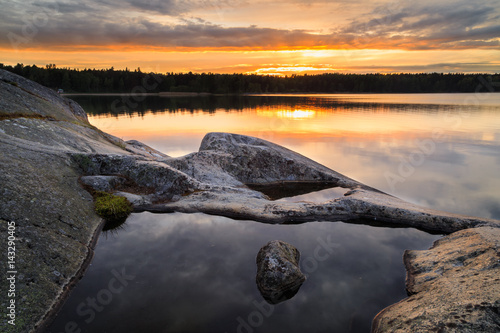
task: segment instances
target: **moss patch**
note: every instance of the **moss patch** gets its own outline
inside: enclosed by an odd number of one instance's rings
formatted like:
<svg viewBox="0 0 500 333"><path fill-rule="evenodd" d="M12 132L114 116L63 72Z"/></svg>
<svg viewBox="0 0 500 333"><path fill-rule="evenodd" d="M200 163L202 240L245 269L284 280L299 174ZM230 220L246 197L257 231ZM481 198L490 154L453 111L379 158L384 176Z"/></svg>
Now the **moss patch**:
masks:
<svg viewBox="0 0 500 333"><path fill-rule="evenodd" d="M113 222L125 220L129 216L132 211L132 205L126 198L118 196L108 193L100 191L96 191L94 196L95 208L96 213L107 221Z"/></svg>

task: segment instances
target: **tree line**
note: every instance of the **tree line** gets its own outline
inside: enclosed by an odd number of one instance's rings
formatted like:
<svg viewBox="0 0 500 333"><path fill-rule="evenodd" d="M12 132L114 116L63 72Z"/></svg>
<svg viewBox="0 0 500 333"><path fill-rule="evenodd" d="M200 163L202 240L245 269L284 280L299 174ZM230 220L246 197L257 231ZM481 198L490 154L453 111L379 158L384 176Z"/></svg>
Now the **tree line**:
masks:
<svg viewBox="0 0 500 333"><path fill-rule="evenodd" d="M393 74L353 74L331 73L311 75L305 74L301 75L279 76L247 74L181 73L143 73L140 68L133 70L116 70L112 67L108 69L86 69L80 70L68 68L60 68L53 64L49 64L43 67L18 64L14 66L0 64L0 68L17 74L53 89L62 89L66 92L81 93L147 93L170 92L186 92L224 94L259 93L430 93L483 92L500 91L500 74L427 73L409 74L405 73Z"/></svg>

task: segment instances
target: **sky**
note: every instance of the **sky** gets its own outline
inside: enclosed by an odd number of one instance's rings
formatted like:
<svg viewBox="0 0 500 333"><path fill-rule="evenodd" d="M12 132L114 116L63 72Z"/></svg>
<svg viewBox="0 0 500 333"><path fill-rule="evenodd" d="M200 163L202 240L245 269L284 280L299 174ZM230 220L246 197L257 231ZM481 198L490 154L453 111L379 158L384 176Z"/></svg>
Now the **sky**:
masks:
<svg viewBox="0 0 500 333"><path fill-rule="evenodd" d="M273 1L255 0L78 0L0 0L0 63L11 65L19 64L43 66L56 63L57 67L135 69L140 67L143 72L173 72L250 73L278 75L329 73L406 73L425 72L500 73L500 0L423 0L419 1L401 0L335 0L279 0Z"/></svg>

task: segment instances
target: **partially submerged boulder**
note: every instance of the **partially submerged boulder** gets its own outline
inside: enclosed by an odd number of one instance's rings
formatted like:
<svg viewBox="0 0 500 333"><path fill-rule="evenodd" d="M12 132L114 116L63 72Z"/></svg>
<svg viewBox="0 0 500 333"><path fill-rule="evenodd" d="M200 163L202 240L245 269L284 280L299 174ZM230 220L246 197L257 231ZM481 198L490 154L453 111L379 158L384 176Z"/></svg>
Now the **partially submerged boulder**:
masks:
<svg viewBox="0 0 500 333"><path fill-rule="evenodd" d="M389 332L471 332L496 333L500 331L500 228L481 227L457 232L436 241L431 249L424 251L405 251L404 260L407 271L406 287L409 297L383 310L375 317L372 328L372 333Z"/></svg>
<svg viewBox="0 0 500 333"><path fill-rule="evenodd" d="M137 209L158 212L201 212L241 219L249 219L270 223L298 223L310 221L357 221L381 223L396 227L400 226L413 227L426 231L438 233L448 233L472 227L483 226L500 226L499 222L495 220L471 217L438 211L412 204L365 185L332 170L297 153L261 139L226 133L208 133L203 140L199 152L173 159L165 159L156 163L167 165L186 176L190 180L192 193L161 204L143 205ZM296 188L302 183L310 187L312 183L317 183L322 190L325 186L346 188L346 193L341 197L336 197L322 203L304 202L281 202L271 201L269 197L253 189L275 185L280 187L285 183L293 183Z"/></svg>
<svg viewBox="0 0 500 333"><path fill-rule="evenodd" d="M277 240L273 240L268 243L259 250L256 260L257 268L256 283L261 293L265 300L272 304L276 304L289 299L295 295L306 278L304 274L300 271L299 263L300 257L299 251L292 245L283 241Z"/></svg>
<svg viewBox="0 0 500 333"><path fill-rule="evenodd" d="M304 156L279 145L258 138L235 134L233 133L209 133L203 138L198 152L164 162L198 180L218 185L268 184L286 182L316 182L329 183L330 187L339 186L348 188L361 187L368 188L368 187L328 168Z"/></svg>

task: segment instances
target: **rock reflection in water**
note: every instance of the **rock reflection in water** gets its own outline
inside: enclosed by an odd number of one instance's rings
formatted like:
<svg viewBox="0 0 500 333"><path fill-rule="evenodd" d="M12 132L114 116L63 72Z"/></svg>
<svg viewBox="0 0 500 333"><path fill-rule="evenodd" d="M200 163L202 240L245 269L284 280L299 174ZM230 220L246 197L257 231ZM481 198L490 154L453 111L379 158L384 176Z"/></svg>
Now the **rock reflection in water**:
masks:
<svg viewBox="0 0 500 333"><path fill-rule="evenodd" d="M321 203L338 198L344 196L348 192L352 190L348 188L336 187L332 187L334 188L329 188L321 190L308 193L279 199L276 201L283 202L281 201L288 202L304 202Z"/></svg>
<svg viewBox="0 0 500 333"><path fill-rule="evenodd" d="M322 192L322 193L327 193L336 197L341 196L351 189L338 187L336 182L300 182L288 181L286 182L268 184L247 184L247 186L253 190L259 191L266 195L272 200L278 200L296 202L296 200L310 200L314 201L314 193Z"/></svg>
<svg viewBox="0 0 500 333"><path fill-rule="evenodd" d="M106 220L104 225L102 229L103 232L107 232L116 233L121 229L123 229L126 221L127 220L125 217L124 219L108 220Z"/></svg>

